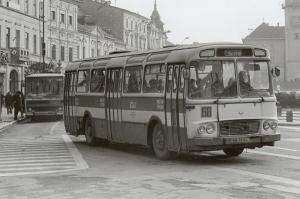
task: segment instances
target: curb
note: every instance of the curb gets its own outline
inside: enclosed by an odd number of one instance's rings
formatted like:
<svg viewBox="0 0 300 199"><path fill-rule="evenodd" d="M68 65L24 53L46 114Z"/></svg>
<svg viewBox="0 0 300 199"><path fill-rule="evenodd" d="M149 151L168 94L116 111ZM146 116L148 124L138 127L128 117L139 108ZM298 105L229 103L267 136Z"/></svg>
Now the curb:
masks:
<svg viewBox="0 0 300 199"><path fill-rule="evenodd" d="M1 131L8 128L9 127L15 124L16 123L21 122L19 121L23 121L27 118L22 118L22 119L10 121L11 122L6 122L8 123L0 127L0 131Z"/></svg>
<svg viewBox="0 0 300 199"><path fill-rule="evenodd" d="M278 123L279 126L289 126L300 127L300 123L294 123L296 124L290 123Z"/></svg>

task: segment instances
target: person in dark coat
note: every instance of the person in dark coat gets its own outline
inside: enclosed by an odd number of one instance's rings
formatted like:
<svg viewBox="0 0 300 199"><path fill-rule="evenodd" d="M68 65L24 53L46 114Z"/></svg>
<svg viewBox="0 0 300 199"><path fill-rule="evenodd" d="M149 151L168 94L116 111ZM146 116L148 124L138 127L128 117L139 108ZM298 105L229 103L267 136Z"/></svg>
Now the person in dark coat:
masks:
<svg viewBox="0 0 300 199"><path fill-rule="evenodd" d="M5 97L5 106L7 110L7 114L10 115L8 114L12 114L13 104L13 97L10 91L8 92L7 93Z"/></svg>
<svg viewBox="0 0 300 199"><path fill-rule="evenodd" d="M17 120L18 113L21 112L22 115L22 112L24 100L23 97L24 99L22 92L18 91L17 91L15 95L13 96L14 108L14 119Z"/></svg>

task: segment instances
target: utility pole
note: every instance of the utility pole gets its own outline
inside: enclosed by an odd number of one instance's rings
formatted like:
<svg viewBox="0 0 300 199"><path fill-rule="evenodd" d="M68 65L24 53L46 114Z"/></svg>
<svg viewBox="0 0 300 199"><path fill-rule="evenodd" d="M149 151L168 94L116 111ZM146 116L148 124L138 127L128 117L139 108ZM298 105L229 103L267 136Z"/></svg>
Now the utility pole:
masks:
<svg viewBox="0 0 300 199"><path fill-rule="evenodd" d="M43 6L42 4L43 10L43 17L42 15L43 23L43 34L42 49L42 54L43 68L45 65L45 56L46 52L45 39L45 0L43 0Z"/></svg>

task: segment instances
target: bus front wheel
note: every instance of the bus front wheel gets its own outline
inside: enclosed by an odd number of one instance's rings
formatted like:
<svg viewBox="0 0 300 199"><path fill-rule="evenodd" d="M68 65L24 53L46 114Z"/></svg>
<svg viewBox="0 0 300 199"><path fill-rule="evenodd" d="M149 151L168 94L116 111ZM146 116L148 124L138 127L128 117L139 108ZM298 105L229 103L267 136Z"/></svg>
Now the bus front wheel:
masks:
<svg viewBox="0 0 300 199"><path fill-rule="evenodd" d="M223 149L224 153L228 156L232 157L239 156L244 150L244 148L226 148L228 149Z"/></svg>
<svg viewBox="0 0 300 199"><path fill-rule="evenodd" d="M97 144L97 140L94 136L94 131L91 119L88 116L85 121L84 131L86 139L86 143L90 146L96 146Z"/></svg>
<svg viewBox="0 0 300 199"><path fill-rule="evenodd" d="M174 158L175 156L176 155L172 152L168 150L167 135L162 125L160 124L155 124L152 134L152 144L153 150L157 158L161 160L169 160Z"/></svg>

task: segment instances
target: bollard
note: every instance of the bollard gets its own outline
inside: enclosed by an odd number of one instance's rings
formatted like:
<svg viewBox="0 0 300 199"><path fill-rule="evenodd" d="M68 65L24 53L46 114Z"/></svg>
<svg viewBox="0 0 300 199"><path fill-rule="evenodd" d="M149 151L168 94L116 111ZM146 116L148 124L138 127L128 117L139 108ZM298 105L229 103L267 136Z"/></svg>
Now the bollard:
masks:
<svg viewBox="0 0 300 199"><path fill-rule="evenodd" d="M277 116L281 117L282 115L282 107L279 105L277 105Z"/></svg>
<svg viewBox="0 0 300 199"><path fill-rule="evenodd" d="M293 122L293 111L292 110L288 110L286 113L286 122Z"/></svg>

